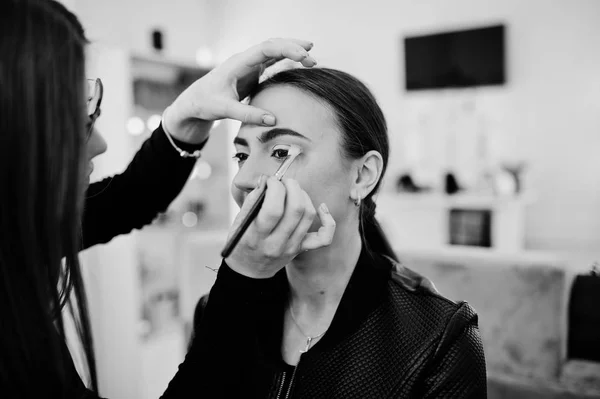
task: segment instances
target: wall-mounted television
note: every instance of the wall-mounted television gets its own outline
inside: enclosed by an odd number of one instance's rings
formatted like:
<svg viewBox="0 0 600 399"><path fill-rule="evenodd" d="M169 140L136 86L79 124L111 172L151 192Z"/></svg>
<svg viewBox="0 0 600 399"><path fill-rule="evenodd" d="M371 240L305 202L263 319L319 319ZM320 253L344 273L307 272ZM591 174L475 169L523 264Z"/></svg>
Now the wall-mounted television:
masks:
<svg viewBox="0 0 600 399"><path fill-rule="evenodd" d="M417 36L404 37L405 87L408 91L417 90L451 88L461 88L492 85L501 85L506 82L505 49L505 25L496 25L463 30L449 31Z"/></svg>

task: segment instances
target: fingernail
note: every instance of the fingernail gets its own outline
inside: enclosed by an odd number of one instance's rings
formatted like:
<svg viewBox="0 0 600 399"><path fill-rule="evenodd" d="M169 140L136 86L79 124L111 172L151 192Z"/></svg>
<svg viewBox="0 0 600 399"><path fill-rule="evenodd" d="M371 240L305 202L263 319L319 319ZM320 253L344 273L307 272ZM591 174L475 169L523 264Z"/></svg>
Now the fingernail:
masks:
<svg viewBox="0 0 600 399"><path fill-rule="evenodd" d="M311 42L310 44L309 42L308 49L308 50L312 49L314 45L315 44Z"/></svg>
<svg viewBox="0 0 600 399"><path fill-rule="evenodd" d="M267 114L263 115L262 121L264 125L272 126L275 125L275 117L272 115Z"/></svg>
<svg viewBox="0 0 600 399"><path fill-rule="evenodd" d="M312 57L308 57L313 61L313 66L316 65L317 65L317 61L314 57L310 56Z"/></svg>
<svg viewBox="0 0 600 399"><path fill-rule="evenodd" d="M321 204L321 209L324 213L329 214L330 212L326 204L324 203Z"/></svg>

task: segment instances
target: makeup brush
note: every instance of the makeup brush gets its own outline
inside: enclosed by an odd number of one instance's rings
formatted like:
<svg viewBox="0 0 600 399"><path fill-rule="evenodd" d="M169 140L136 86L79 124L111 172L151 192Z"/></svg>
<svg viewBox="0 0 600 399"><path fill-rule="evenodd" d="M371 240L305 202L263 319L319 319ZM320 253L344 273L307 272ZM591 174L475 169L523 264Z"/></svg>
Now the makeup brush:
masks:
<svg viewBox="0 0 600 399"><path fill-rule="evenodd" d="M257 215L264 201L266 193L266 187L261 193L259 197L241 223L239 227L229 239L221 253L222 258L227 258L231 253L243 235ZM301 153L301 149L297 146L291 145L288 151L288 154L274 175L280 182L283 177L290 166L296 158Z"/></svg>

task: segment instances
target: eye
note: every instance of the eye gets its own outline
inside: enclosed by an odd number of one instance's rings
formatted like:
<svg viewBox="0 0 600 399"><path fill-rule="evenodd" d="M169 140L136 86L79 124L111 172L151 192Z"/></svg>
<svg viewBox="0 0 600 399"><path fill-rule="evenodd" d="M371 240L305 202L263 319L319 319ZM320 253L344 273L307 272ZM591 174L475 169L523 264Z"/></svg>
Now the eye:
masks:
<svg viewBox="0 0 600 399"><path fill-rule="evenodd" d="M289 146L279 145L277 145L273 147L271 154L271 156L277 159L282 161L283 160L288 156L289 152Z"/></svg>
<svg viewBox="0 0 600 399"><path fill-rule="evenodd" d="M239 166L240 165L248 158L248 154L247 154L239 152L233 156L234 161L235 159Z"/></svg>

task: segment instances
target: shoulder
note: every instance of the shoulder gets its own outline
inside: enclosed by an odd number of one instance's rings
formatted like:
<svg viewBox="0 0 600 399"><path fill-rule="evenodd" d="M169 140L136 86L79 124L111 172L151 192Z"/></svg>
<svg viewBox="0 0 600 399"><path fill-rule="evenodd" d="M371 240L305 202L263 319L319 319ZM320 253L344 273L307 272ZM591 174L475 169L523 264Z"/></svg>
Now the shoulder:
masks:
<svg viewBox="0 0 600 399"><path fill-rule="evenodd" d="M436 288L433 282L424 276L404 265L392 259L388 259L392 265L388 286L388 297L393 308L398 312L402 312L403 317L408 317L415 322L416 326L449 340L455 334L459 334L470 325L477 326L477 315L473 308L465 301L454 301L442 295Z"/></svg>
<svg viewBox="0 0 600 399"><path fill-rule="evenodd" d="M208 293L201 296L201 297L198 301L195 308L194 313L193 320L193 324L195 328L198 326L201 321L204 314L204 311L208 302L209 295Z"/></svg>

